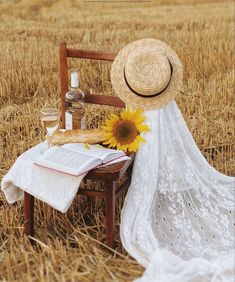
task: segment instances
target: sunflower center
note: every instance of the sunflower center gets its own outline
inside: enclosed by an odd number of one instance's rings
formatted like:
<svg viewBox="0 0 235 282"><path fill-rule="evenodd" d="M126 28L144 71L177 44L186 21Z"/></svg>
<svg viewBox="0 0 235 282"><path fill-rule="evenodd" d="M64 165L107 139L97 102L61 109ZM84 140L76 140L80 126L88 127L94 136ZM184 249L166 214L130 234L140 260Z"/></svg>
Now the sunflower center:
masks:
<svg viewBox="0 0 235 282"><path fill-rule="evenodd" d="M125 120L119 120L115 125L113 131L113 133L118 143L122 144L123 145L129 144L133 142L138 134L138 132L136 126L133 122Z"/></svg>

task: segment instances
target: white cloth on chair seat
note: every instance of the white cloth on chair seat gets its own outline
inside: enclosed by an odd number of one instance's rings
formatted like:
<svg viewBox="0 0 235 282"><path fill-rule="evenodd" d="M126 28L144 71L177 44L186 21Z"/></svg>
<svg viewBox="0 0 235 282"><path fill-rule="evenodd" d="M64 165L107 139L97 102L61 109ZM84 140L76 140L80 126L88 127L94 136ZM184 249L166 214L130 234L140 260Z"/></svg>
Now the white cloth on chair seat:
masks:
<svg viewBox="0 0 235 282"><path fill-rule="evenodd" d="M18 157L16 161L5 176L2 178L1 187L9 203L13 203L20 199L22 199L25 191L46 203L56 209L64 213L67 211L77 193L80 183L86 174L77 177L75 176L69 175L34 165L33 162L46 150L48 146L46 142L43 142L28 150Z"/></svg>

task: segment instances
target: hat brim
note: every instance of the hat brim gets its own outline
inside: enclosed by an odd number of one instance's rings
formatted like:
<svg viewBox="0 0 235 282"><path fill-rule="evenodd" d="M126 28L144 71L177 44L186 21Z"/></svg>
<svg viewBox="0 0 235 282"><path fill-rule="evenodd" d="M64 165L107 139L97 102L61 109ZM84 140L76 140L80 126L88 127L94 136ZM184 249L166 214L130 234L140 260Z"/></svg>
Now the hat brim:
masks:
<svg viewBox="0 0 235 282"><path fill-rule="evenodd" d="M120 50L113 63L111 69L111 80L112 86L115 92L125 104L138 108L142 108L148 110L158 109L162 107L172 100L179 92L182 86L183 76L183 67L181 62L179 58L172 48L163 42L155 39L148 38L135 41L127 45L122 49ZM124 76L124 71L125 63L129 54L133 52L143 51L143 50L151 52L162 52L166 55L172 66L172 76L169 84L167 88L160 94L153 97L141 97L132 92L126 83Z"/></svg>

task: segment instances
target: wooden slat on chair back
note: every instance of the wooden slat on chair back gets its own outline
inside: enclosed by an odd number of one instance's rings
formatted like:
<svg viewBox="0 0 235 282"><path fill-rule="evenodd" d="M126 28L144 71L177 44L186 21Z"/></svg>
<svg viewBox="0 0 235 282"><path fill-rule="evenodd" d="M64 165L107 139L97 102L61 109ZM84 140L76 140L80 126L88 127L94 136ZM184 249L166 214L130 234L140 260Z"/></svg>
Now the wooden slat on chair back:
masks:
<svg viewBox="0 0 235 282"><path fill-rule="evenodd" d="M62 128L66 127L65 126L65 95L68 90L68 68L67 59L68 57L75 58L91 59L98 60L113 61L116 56L116 53L111 53L96 51L71 49L67 48L66 43L61 43L59 52L60 62L60 77L61 89L62 123ZM124 102L120 98L111 96L100 95L92 94L85 94L85 102L88 103L106 105L124 108L125 106Z"/></svg>

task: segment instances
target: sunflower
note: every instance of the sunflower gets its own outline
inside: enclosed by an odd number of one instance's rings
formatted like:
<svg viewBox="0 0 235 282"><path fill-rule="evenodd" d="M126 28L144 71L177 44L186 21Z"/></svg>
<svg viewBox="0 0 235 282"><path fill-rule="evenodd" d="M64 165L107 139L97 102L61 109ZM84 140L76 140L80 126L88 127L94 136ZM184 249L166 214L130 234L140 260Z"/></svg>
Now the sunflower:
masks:
<svg viewBox="0 0 235 282"><path fill-rule="evenodd" d="M138 150L140 142L147 142L140 134L143 132L147 132L150 130L148 126L142 123L147 119L143 114L144 111L141 109L136 109L130 110L130 108L127 108L118 115L113 114L109 116L105 123L101 128L105 131L104 135L106 140L103 144L109 145L109 147L115 147L119 150L127 151L131 152L135 152Z"/></svg>

